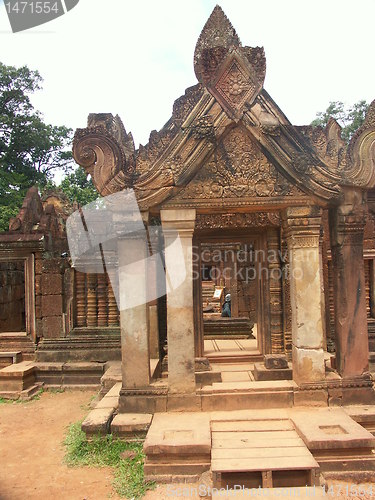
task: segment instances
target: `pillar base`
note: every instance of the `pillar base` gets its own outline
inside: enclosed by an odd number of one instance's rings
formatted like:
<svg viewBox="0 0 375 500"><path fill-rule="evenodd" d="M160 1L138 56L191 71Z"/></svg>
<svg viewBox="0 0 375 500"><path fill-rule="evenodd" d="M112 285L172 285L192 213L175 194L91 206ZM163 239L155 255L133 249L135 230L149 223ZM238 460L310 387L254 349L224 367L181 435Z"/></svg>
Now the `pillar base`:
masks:
<svg viewBox="0 0 375 500"><path fill-rule="evenodd" d="M318 383L325 380L325 370L324 353L323 349L309 349L293 346L292 349L293 371L293 380L299 385L306 383Z"/></svg>
<svg viewBox="0 0 375 500"><path fill-rule="evenodd" d="M364 374L363 376L347 378L342 378L342 404L345 405L354 405L354 404L371 405L375 404L375 392L373 386L373 382L370 374Z"/></svg>
<svg viewBox="0 0 375 500"><path fill-rule="evenodd" d="M191 394L174 394L168 393L167 387L158 388L150 387L143 389L121 389L119 397L119 413L144 413L151 414L170 411L201 411L201 397L195 393Z"/></svg>
<svg viewBox="0 0 375 500"><path fill-rule="evenodd" d="M151 388L139 389L127 389L125 388L121 389L119 397L119 413L150 413L167 412L167 388L156 389L149 387Z"/></svg>
<svg viewBox="0 0 375 500"><path fill-rule="evenodd" d="M375 391L373 387L373 382L370 374L365 374L361 377L343 378L336 374L335 377L318 383L307 383L301 384L294 392L294 406L328 406L333 407L351 405L375 405Z"/></svg>

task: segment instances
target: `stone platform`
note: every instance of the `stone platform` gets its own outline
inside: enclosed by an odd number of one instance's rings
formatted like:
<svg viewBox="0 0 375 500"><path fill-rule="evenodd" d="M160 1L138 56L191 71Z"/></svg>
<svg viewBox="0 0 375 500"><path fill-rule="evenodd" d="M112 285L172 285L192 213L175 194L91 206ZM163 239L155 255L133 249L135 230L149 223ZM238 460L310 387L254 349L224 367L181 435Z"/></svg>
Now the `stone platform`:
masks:
<svg viewBox="0 0 375 500"><path fill-rule="evenodd" d="M144 446L146 456L145 473L147 478L163 482L197 481L202 473L211 467L213 474L213 487L225 488L240 484L247 488L297 488L308 486L310 492L317 486L317 493L323 491L319 487L319 474L342 473L342 478L350 470L354 476L359 471L368 473L368 477L375 478L374 437L347 415L343 409L312 409L308 411L295 408L281 408L276 411L272 409L204 412L200 413L161 413L154 415Z"/></svg>
<svg viewBox="0 0 375 500"><path fill-rule="evenodd" d="M211 461L211 443L210 420L209 415L205 413L188 413L172 414L155 414L144 444L144 451L146 456L144 470L146 479L151 480L155 479L160 482L167 482L179 480L184 481L189 480L196 481L202 473L210 469Z"/></svg>
<svg viewBox="0 0 375 500"><path fill-rule="evenodd" d="M356 422L342 409L326 408L314 412L295 409L291 417L298 433L314 456L323 472L354 473L360 471L371 471L375 474L375 457L373 451L375 447L375 438L370 432Z"/></svg>

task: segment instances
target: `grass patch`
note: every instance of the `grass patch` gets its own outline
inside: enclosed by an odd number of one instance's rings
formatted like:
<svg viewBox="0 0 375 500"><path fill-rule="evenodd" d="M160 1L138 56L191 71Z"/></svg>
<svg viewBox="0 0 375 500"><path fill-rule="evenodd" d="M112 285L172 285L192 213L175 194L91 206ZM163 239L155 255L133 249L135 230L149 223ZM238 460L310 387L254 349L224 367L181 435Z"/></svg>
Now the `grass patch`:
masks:
<svg viewBox="0 0 375 500"><path fill-rule="evenodd" d="M22 398L14 399L5 399L1 397L0 398L0 404L25 404L30 403L34 401L40 400L40 397L44 391L42 387L36 394L29 399L20 399Z"/></svg>
<svg viewBox="0 0 375 500"><path fill-rule="evenodd" d="M111 435L100 437L96 437L92 441L88 442L84 433L81 429L81 421L70 425L65 441L66 451L65 462L70 466L92 466L101 467L108 466L114 468L114 472L115 478L113 482L113 487L120 496L134 499L134 500L142 498L146 491L154 487L154 483L144 481L143 467L144 461L143 447L141 442L126 442L113 439ZM126 451L130 451L134 452L134 458L122 458L121 454Z"/></svg>
<svg viewBox="0 0 375 500"><path fill-rule="evenodd" d="M12 404L14 401L13 400L5 399L1 397L0 398L0 404Z"/></svg>

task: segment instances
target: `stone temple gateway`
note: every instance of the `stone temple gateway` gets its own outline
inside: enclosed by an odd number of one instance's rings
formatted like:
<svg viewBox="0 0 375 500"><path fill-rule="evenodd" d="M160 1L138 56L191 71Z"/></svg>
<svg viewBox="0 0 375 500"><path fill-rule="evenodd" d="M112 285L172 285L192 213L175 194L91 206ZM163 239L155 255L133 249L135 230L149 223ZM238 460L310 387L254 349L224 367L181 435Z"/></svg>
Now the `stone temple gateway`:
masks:
<svg viewBox="0 0 375 500"><path fill-rule="evenodd" d="M231 329L236 318L256 322L257 334L253 355L261 359L268 354L287 353L292 360L293 378L298 388L296 398L300 401L328 401L331 388L326 378L325 355L328 341L334 336L338 379L333 383L343 401L356 401L374 397L368 371L369 352L363 244L367 210L367 192L375 186L375 136L374 103L370 108L364 123L347 146L341 138L339 126L332 118L325 129L293 126L263 87L266 70L264 49L243 46L233 27L220 8L216 7L200 35L194 54L194 67L198 82L174 103L172 116L160 132L151 132L149 145L135 150L131 134L126 132L119 118L104 114L90 115L87 128L76 132L73 151L76 160L90 174L100 194L106 196L128 188L134 189L145 224L157 221L164 233L163 249L168 247L168 231L175 230L182 241L186 267L186 278L183 285L167 294L166 302L159 300L152 311L153 321L166 330L168 357L168 387L154 384L150 378L149 361L156 346L144 341L135 341L139 331L150 339L149 305L140 306L135 313L121 316L123 383L120 398L120 410L151 413L159 411L209 409L215 407L215 396L205 398L197 391L196 373L210 373L210 357L205 354L204 331L213 328L204 298L211 286L222 287L232 295L232 319L225 324ZM262 256L262 265L267 271L246 282L233 272L238 254L245 247ZM215 263L201 257L214 254L216 249L237 249L229 263L224 256ZM132 293L137 293L136 287L151 287L153 277L145 270L145 280L131 283ZM166 276L178 272L176 263L165 251ZM145 241L134 238L131 243L134 254L145 255ZM225 277L211 278L212 270L220 271L220 266L229 270ZM218 309L211 306L211 316L218 318ZM334 308L334 325L329 317L329 309ZM120 276L119 287L128 287ZM259 260L249 264L259 267ZM193 278L198 268L199 279ZM326 275L329 266L330 284Z"/></svg>
<svg viewBox="0 0 375 500"><path fill-rule="evenodd" d="M318 485L319 472L375 471L375 397L372 374L375 355L375 100L370 106L363 124L346 145L337 122L331 118L326 127L293 126L263 87L267 64L263 48L243 46L231 23L217 5L204 27L195 48L194 67L198 82L175 101L171 118L159 132L152 130L148 144L135 149L131 133L127 133L119 117L104 113L89 115L87 128L76 130L73 146L74 159L90 174L102 199L88 218L87 207L70 207L58 193L46 193L41 199L36 187L30 189L18 216L10 220L9 231L0 235L0 367L0 397L30 393L41 383L51 387L102 384L101 395L105 395L82 425L87 435L110 432L125 437L148 432L145 444L145 476L168 481L173 475L189 481L211 468L215 486L228 485L244 472L249 487ZM138 216L126 214L134 230L125 232L121 198L123 192L135 196ZM85 237L68 248L69 221L74 208ZM104 221L98 215L104 202L111 206L111 220ZM226 295L230 295L231 317L221 317ZM85 239L97 242L93 254L84 255ZM117 237L108 245L110 231ZM72 258L82 250L81 259Z"/></svg>

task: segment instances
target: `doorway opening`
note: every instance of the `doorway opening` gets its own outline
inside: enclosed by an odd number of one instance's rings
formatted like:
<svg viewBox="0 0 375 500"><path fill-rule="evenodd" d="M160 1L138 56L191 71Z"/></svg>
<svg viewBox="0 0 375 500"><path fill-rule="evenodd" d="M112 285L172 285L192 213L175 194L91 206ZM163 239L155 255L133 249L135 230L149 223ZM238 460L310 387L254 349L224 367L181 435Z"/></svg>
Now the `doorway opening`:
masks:
<svg viewBox="0 0 375 500"><path fill-rule="evenodd" d="M264 301L262 297L264 287L262 283L262 277L259 271L263 256L262 248L264 243L261 234L248 237L240 237L215 239L206 238L200 242L200 301L199 308L202 320L201 325L203 332L204 355L212 361L219 360L233 361L262 359L263 349L263 338L265 326L263 307Z"/></svg>

